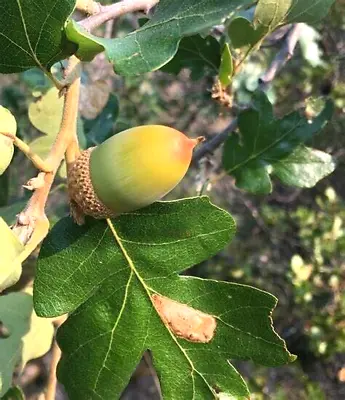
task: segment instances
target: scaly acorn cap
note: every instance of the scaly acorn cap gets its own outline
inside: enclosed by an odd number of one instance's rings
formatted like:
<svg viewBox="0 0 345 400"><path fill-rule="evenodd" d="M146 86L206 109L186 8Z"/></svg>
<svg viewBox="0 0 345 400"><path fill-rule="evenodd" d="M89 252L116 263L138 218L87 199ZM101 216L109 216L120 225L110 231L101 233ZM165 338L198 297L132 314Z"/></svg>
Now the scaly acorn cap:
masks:
<svg viewBox="0 0 345 400"><path fill-rule="evenodd" d="M160 199L173 189L182 179L187 171L191 161L194 147L203 140L203 138L191 139L173 128L157 125L149 125L132 128L124 131L113 136L98 146L84 151L76 161L69 172L69 191L72 215L79 224L83 223L83 214L99 219L113 217L123 213L133 211L149 205Z"/></svg>

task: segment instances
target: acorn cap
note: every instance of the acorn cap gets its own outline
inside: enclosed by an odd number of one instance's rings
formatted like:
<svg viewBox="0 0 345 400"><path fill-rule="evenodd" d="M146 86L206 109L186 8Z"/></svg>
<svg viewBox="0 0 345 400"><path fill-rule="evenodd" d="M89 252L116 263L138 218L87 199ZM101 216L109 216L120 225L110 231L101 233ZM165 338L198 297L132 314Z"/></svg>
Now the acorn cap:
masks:
<svg viewBox="0 0 345 400"><path fill-rule="evenodd" d="M89 215L97 219L103 219L115 216L115 213L106 207L99 199L94 191L90 176L90 155L95 147L83 151L68 172L68 188L70 200L71 213L76 222L80 225L84 223L84 215Z"/></svg>

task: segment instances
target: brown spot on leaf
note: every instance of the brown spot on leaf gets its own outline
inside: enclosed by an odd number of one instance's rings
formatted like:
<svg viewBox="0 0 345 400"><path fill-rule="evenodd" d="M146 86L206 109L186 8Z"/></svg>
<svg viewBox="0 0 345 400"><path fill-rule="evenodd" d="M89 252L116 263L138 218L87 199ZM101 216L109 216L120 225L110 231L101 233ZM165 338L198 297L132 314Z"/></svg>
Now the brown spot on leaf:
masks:
<svg viewBox="0 0 345 400"><path fill-rule="evenodd" d="M214 317L210 315L166 297L154 294L151 297L157 312L163 321L176 336L192 342L203 343L208 343L213 339L217 323Z"/></svg>

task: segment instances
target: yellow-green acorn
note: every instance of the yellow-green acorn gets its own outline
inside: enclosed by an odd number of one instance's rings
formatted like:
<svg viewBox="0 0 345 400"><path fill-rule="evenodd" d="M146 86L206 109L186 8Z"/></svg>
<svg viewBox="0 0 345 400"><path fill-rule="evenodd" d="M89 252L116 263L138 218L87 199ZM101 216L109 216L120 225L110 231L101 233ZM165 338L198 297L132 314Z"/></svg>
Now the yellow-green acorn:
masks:
<svg viewBox="0 0 345 400"><path fill-rule="evenodd" d="M191 139L173 128L157 125L147 125L129 129L115 135L96 147L83 151L69 172L69 190L73 215L78 222L84 220L78 214L90 215L99 219L111 217L127 212L133 211L149 205L160 199L174 188L182 179L186 173L191 161L194 148L203 138Z"/></svg>
<svg viewBox="0 0 345 400"><path fill-rule="evenodd" d="M12 159L14 151L14 147L12 139L1 134L0 135L0 175L2 175L9 165ZM16 135L17 125L16 121L14 117L10 111L0 105L0 132L9 134Z"/></svg>

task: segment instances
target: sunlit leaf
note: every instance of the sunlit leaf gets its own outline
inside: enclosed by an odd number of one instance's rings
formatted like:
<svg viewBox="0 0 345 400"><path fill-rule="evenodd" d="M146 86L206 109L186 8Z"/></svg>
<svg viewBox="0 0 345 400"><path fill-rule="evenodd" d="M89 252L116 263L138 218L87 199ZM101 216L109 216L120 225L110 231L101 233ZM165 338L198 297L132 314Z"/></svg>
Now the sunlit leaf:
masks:
<svg viewBox="0 0 345 400"><path fill-rule="evenodd" d="M184 37L193 35L204 31L219 23L238 7L250 4L250 0L216 0L210 1L186 0L182 2L172 2L168 0L160 0L157 6L153 17L141 27L123 38L107 39L100 38L90 34L76 23L69 24L66 33L69 39L79 45L78 54L81 58L90 59L99 52L105 50L110 62L114 64L114 68L117 73L123 75L135 75L159 69L173 58L178 50L180 40Z"/></svg>
<svg viewBox="0 0 345 400"><path fill-rule="evenodd" d="M29 118L31 122L35 127L35 128L48 135L56 135L59 130L62 118L64 100L59 95L59 91L54 87L49 90L41 97L36 101L31 103L29 107Z"/></svg>
<svg viewBox="0 0 345 400"><path fill-rule="evenodd" d="M71 398L119 398L139 360L147 349L152 350L154 365L159 375L164 399L216 398L219 391L237 399L248 399L248 390L243 380L229 361L233 359L251 359L258 363L271 366L284 364L294 359L272 328L271 313L277 301L271 294L247 286L177 275L183 270L204 260L216 253L230 241L234 234L234 221L229 214L212 205L206 197L157 203L142 210L120 216L112 221L110 229L104 221L92 221L81 227L66 218L57 223L44 242L40 255L34 289L36 311L43 316L59 315L67 312L71 315L58 332L58 341L63 354L57 375ZM187 305L194 316L199 316L199 328L192 329L196 320L189 319L179 326L177 308L186 318ZM204 321L215 323L215 331L206 337L206 326L202 328ZM163 309L168 305L170 311L164 314ZM129 348L128 334L132 340ZM158 306L157 300L164 301Z"/></svg>
<svg viewBox="0 0 345 400"><path fill-rule="evenodd" d="M22 272L21 263L17 258L23 250L24 248L23 244L19 241L17 237L2 218L0 218L0 286L0 292L17 282Z"/></svg>
<svg viewBox="0 0 345 400"><path fill-rule="evenodd" d="M19 366L22 369L29 360L40 357L48 351L51 345L54 329L50 320L37 317L33 309L32 295L28 293L17 292L6 295L0 297L0 320L8 333L8 337L0 338L0 396L4 395L12 385L12 377L15 367Z"/></svg>
<svg viewBox="0 0 345 400"><path fill-rule="evenodd" d="M228 43L227 45L226 43L222 52L221 61L219 69L219 79L221 84L223 88L225 88L230 84L232 80L233 68L233 62L232 57Z"/></svg>
<svg viewBox="0 0 345 400"><path fill-rule="evenodd" d="M318 21L327 15L330 7L334 2L336 0L324 0L320 1L310 0L259 0L255 10L255 14L254 21L255 25L262 25L270 32L280 25L299 22L303 22L312 24Z"/></svg>
<svg viewBox="0 0 345 400"><path fill-rule="evenodd" d="M13 141L9 138L5 136L0 133L0 175L2 175L9 165L12 159L14 151ZM16 119L15 118L10 111L0 105L0 132L12 134L12 135L16 135L17 127Z"/></svg>

